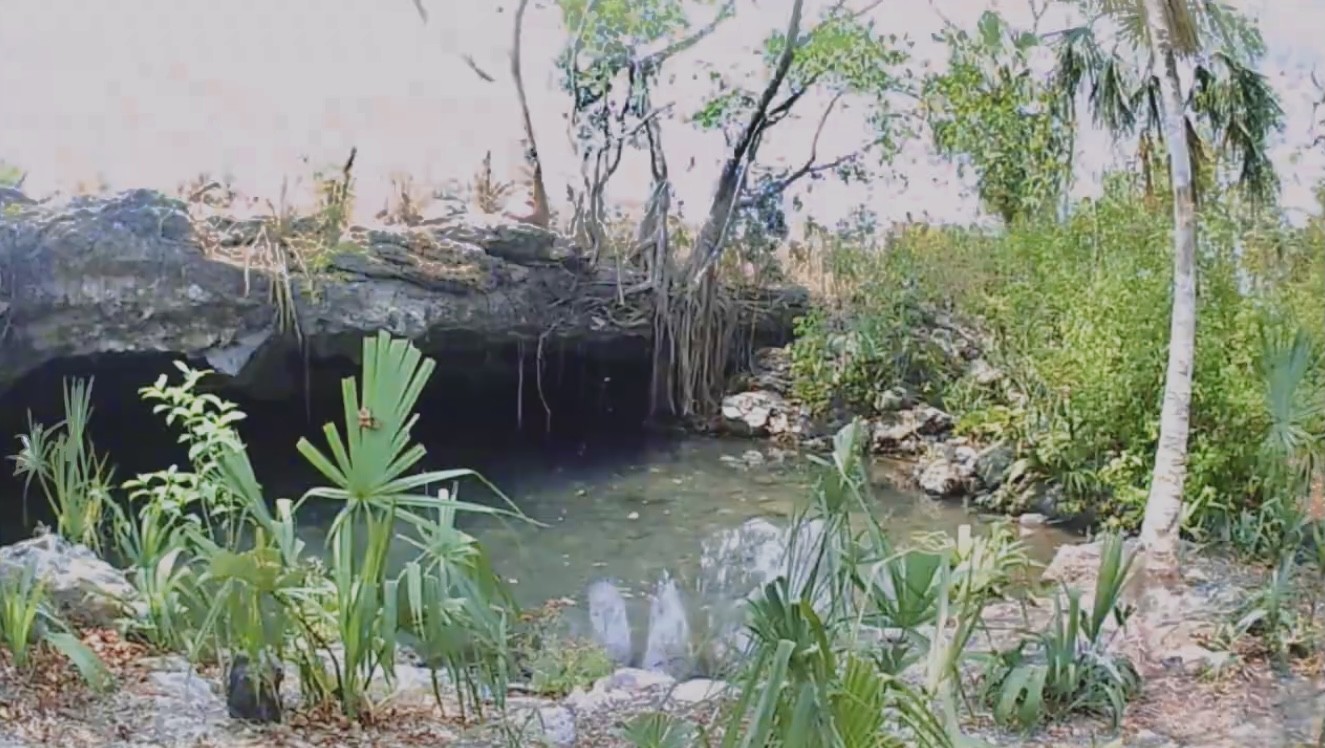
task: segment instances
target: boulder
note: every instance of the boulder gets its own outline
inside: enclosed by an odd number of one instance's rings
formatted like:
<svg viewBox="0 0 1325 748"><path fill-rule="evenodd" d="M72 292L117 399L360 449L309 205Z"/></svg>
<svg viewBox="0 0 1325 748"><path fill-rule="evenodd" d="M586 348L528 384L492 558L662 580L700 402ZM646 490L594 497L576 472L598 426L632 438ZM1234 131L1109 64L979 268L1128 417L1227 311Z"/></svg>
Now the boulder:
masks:
<svg viewBox="0 0 1325 748"><path fill-rule="evenodd" d="M921 452L926 440L941 436L953 428L954 418L943 411L928 405L920 405L914 408L897 412L883 417L872 424L870 445L872 453L887 454L913 455Z"/></svg>
<svg viewBox="0 0 1325 748"><path fill-rule="evenodd" d="M971 362L967 368L967 375L973 379L978 385L986 387L996 384L1004 379L1003 372L990 364L984 358L977 358Z"/></svg>
<svg viewBox="0 0 1325 748"><path fill-rule="evenodd" d="M754 352L752 370L746 378L748 389L768 390L787 397L791 394L793 378L791 368L792 364L790 350L785 347L765 347Z"/></svg>
<svg viewBox="0 0 1325 748"><path fill-rule="evenodd" d="M939 450L936 456L919 467L917 481L921 488L928 494L935 497L950 498L966 495L974 489L976 482L976 453L972 448L963 446Z"/></svg>
<svg viewBox="0 0 1325 748"><path fill-rule="evenodd" d="M577 733L575 715L568 707L559 705L548 705L531 710L528 715L529 726L532 728L530 737L537 737L542 743L550 748L571 748L577 744Z"/></svg>
<svg viewBox="0 0 1325 748"><path fill-rule="evenodd" d="M882 413L894 412L915 407L918 401L914 393L903 387L892 387L879 393L875 398L873 405L876 411Z"/></svg>
<svg viewBox="0 0 1325 748"><path fill-rule="evenodd" d="M235 719L267 724L281 722L283 707L280 690L283 679L283 668L279 662L262 662L256 665L244 654L235 655L228 672L226 691L226 701L229 715Z"/></svg>
<svg viewBox="0 0 1325 748"><path fill-rule="evenodd" d="M979 452L976 457L974 467L976 475L987 490L996 490L1004 483L1015 459L1015 453L1010 445L1000 443L987 447Z"/></svg>
<svg viewBox="0 0 1325 748"><path fill-rule="evenodd" d="M729 689L728 684L722 681L703 678L696 678L677 685L669 694L670 700L678 704L691 705L722 697Z"/></svg>
<svg viewBox="0 0 1325 748"><path fill-rule="evenodd" d="M1103 545L1102 541L1097 540L1093 542L1067 545L1061 546L1042 575L1042 580L1059 583L1085 591L1093 590L1098 573ZM1129 539L1124 542L1124 552L1129 554L1137 552L1138 542L1134 539Z"/></svg>
<svg viewBox="0 0 1325 748"><path fill-rule="evenodd" d="M67 620L93 626L110 626L121 618L133 615L136 609L136 590L121 571L102 560L86 546L68 541L54 533L47 533L0 549L0 576L11 581L31 568L35 575L35 581L44 585L49 599L58 614Z"/></svg>
<svg viewBox="0 0 1325 748"><path fill-rule="evenodd" d="M722 400L722 415L725 428L734 433L747 436L768 436L799 435L807 432L809 428L809 419L801 406L791 404L781 394L766 390L755 390L727 396Z"/></svg>

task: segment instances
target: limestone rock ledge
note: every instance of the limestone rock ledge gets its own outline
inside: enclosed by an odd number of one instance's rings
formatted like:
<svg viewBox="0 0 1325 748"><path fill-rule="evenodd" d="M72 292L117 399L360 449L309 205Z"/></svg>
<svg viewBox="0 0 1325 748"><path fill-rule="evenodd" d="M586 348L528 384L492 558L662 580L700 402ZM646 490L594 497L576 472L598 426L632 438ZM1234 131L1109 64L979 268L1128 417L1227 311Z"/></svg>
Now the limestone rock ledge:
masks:
<svg viewBox="0 0 1325 748"><path fill-rule="evenodd" d="M415 340L425 352L535 340L548 332L547 342L637 341L652 334L646 315L601 312L617 295L616 279L588 268L579 249L561 235L533 226L479 216L426 222L410 228L352 227L337 245L310 253L272 249L270 228L262 220L216 216L195 220L183 202L146 189L104 196L76 197L60 203L37 203L19 194L0 195L0 391L41 365L56 359L113 353L169 353L204 361L223 375L251 377L265 346L288 345L293 336L282 336L273 295L291 291L299 330L313 355L357 355L362 335L382 330ZM273 288L272 266L286 266L293 275Z"/></svg>

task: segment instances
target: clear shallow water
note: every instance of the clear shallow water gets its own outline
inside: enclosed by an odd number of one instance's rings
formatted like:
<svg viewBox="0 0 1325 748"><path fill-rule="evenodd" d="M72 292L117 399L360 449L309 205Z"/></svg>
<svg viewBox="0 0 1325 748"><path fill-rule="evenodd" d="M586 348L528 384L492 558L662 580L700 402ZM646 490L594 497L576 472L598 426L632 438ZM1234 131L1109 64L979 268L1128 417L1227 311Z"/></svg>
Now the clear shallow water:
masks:
<svg viewBox="0 0 1325 748"><path fill-rule="evenodd" d="M665 572L677 578L685 590L698 571L704 541L758 516L780 525L809 494L814 475L807 461L792 454L782 461L768 445L746 440L688 437L680 438L626 438L553 450L430 448L429 467L464 466L479 470L537 524L463 514L458 523L485 544L497 567L522 603L535 605L551 598L568 597L582 601L586 587L596 579L613 579L628 599L643 600ZM897 466L879 462L874 466L876 514L898 542L918 531L954 531L961 525L980 521L958 503L932 500L915 492L898 490L886 478ZM336 507L311 507L300 518L308 540L320 546ZM1056 546L1071 536L1044 528L1026 538L1034 556L1047 561ZM460 483L459 498L496 506L502 499L474 480ZM752 450L769 457L759 465L747 465L741 456ZM405 563L413 549L402 543L396 550L396 562Z"/></svg>

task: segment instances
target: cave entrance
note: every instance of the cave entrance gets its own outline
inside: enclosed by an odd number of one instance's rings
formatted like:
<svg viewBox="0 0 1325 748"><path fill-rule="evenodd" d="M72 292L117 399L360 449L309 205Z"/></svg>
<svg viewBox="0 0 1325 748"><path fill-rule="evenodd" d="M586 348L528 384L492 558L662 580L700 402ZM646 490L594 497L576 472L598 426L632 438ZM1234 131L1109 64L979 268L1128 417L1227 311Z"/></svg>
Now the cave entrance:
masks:
<svg viewBox="0 0 1325 748"><path fill-rule="evenodd" d="M419 419L412 436L429 450L421 469L470 468L481 473L514 499L528 484L577 464L631 461L640 450L655 448L662 437L646 426L651 378L650 347L646 340L573 345L546 344L540 352L536 341L489 346L456 344L430 354L438 364L417 406ZM92 379L93 414L89 434L100 454L109 455L117 483L136 474L187 463L187 455L177 436L138 391L164 374L177 383L181 376L169 355L122 354L54 361L29 374L0 396L0 444L6 457L17 453L29 419L50 426L63 419L62 385L66 378ZM342 422L341 380L358 374L358 362L339 356L305 358L294 349L270 357L256 381L279 379L299 382L295 392L276 397L215 374L208 390L236 404L249 416L238 426L267 497L296 497L321 479L295 448L301 436L323 445L322 425ZM26 492L9 459L0 473L0 499L6 507L6 519L0 522L0 542L11 542L29 534L36 522L53 523L46 499L35 482ZM464 499L489 503L499 498L465 487Z"/></svg>

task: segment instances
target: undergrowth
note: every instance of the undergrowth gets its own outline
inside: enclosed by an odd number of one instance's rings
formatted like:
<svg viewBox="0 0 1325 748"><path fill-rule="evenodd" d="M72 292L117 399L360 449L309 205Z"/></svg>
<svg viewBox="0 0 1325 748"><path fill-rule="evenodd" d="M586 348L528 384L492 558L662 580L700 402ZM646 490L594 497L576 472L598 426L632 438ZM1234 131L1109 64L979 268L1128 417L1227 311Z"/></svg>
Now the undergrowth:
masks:
<svg viewBox="0 0 1325 748"><path fill-rule="evenodd" d="M872 397L901 384L958 415L958 431L981 442L1013 445L1024 478L983 499L995 509L1018 510L1046 483L1062 493L1058 511L1093 516L1111 528L1135 529L1141 519L1156 440L1169 328L1171 210L1125 178L1115 176L1100 199L1079 203L1065 219L1020 222L998 234L976 229L913 227L898 233L884 250L868 251L853 242L829 242L823 263L833 292L821 310L803 319L792 352L795 394L817 411L842 406L867 415L877 411ZM1325 442L1325 315L1320 314L1319 289L1325 286L1325 243L1320 218L1304 229L1287 227L1227 196L1211 196L1202 206L1197 356L1193 394L1186 528L1199 539L1229 542L1251 554L1272 556L1307 491L1305 480L1320 468ZM934 350L933 320L948 314L981 331L984 354L1004 375L993 384L979 384Z"/></svg>

